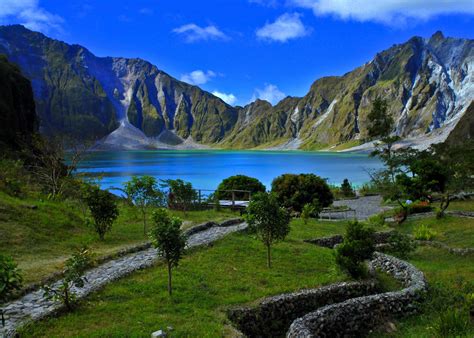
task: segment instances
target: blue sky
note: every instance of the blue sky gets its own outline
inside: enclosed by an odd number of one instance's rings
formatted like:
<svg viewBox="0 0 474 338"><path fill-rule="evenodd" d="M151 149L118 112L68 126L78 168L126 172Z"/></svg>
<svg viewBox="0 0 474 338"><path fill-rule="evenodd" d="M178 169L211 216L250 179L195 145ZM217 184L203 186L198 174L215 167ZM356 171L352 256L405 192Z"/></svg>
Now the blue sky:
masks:
<svg viewBox="0 0 474 338"><path fill-rule="evenodd" d="M149 61L176 78L195 84L220 96L231 104L243 105L258 97L275 102L287 95L303 97L314 80L327 75L341 75L371 60L377 52L404 41L415 35L426 37L441 29L446 36L474 38L474 0L449 1L444 0L219 0L204 1L154 0L0 0L0 24L22 23L30 28L67 42L81 44L99 56L139 57Z"/></svg>

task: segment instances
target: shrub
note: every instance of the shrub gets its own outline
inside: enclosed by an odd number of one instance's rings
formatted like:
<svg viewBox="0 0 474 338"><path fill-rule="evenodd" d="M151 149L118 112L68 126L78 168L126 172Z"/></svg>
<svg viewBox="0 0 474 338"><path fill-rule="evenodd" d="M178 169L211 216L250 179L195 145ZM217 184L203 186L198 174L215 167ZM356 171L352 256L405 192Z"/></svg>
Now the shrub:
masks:
<svg viewBox="0 0 474 338"><path fill-rule="evenodd" d="M290 223L290 217L287 211L279 205L276 195L273 193L268 193L262 192L256 194L250 202L247 210L246 219L249 225L250 230L254 231L259 239L263 242L267 249L267 266L271 268L271 245L275 242L282 240L287 236L290 230L289 221Z"/></svg>
<svg viewBox="0 0 474 338"><path fill-rule="evenodd" d="M422 201L417 201L413 203L408 205L407 204L409 214L415 214L420 213L429 212L433 210L433 207L428 203L430 202Z"/></svg>
<svg viewBox="0 0 474 338"><path fill-rule="evenodd" d="M430 241L434 239L436 237L437 233L429 227L426 225L420 225L414 229L414 238L418 240L423 240Z"/></svg>
<svg viewBox="0 0 474 338"><path fill-rule="evenodd" d="M159 255L165 259L168 269L168 292L170 296L172 293L172 267L178 266L179 261L183 255L186 243L186 237L182 234L180 229L182 224L182 220L176 217L171 217L165 209L159 209L153 213L154 227L150 233L150 237L154 246L157 248Z"/></svg>
<svg viewBox="0 0 474 338"><path fill-rule="evenodd" d="M373 215L368 218L367 221L370 225L377 226L383 226L385 223L385 215L382 213L378 213L380 214Z"/></svg>
<svg viewBox="0 0 474 338"><path fill-rule="evenodd" d="M326 181L318 176L311 174L301 174L297 175L293 174L284 174L274 179L272 183L272 192L276 193L278 201L282 206L296 212L301 212L305 204L312 203L316 203L323 208L332 204L333 200L333 195Z"/></svg>
<svg viewBox="0 0 474 338"><path fill-rule="evenodd" d="M243 175L234 175L236 176L231 176L223 180L219 185L216 192L219 199L232 199L232 193L224 190L242 190L249 191L252 195L261 192L265 192L266 190L265 186L257 179ZM249 197L248 193L242 192L235 192L234 195L236 199L245 199Z"/></svg>
<svg viewBox="0 0 474 338"><path fill-rule="evenodd" d="M411 253L415 250L417 246L414 240L409 236L401 233L395 230L390 236L388 240L389 247L386 251L394 255L403 259L408 258Z"/></svg>
<svg viewBox="0 0 474 338"><path fill-rule="evenodd" d="M105 235L111 228L113 223L119 215L119 211L116 202L115 197L109 192L105 190L101 190L98 186L90 186L88 193L87 191L86 200L87 204L91 212L94 222L94 226L95 230L99 236L100 240L104 240Z"/></svg>
<svg viewBox="0 0 474 338"><path fill-rule="evenodd" d="M24 179L26 175L23 165L21 161L17 161L5 159L0 159L0 190L12 196L20 196L24 189L25 184Z"/></svg>
<svg viewBox="0 0 474 338"><path fill-rule="evenodd" d="M371 258L375 249L373 237L374 230L370 228L365 228L362 223L356 221L348 223L343 243L337 246L335 252L336 262L340 268L342 270L350 274L354 278L359 278L364 276L366 272L366 269L364 265L364 261Z"/></svg>
<svg viewBox="0 0 474 338"><path fill-rule="evenodd" d="M361 196L365 196L376 195L379 193L379 189L378 188L375 184L371 183L364 183L358 190L358 191Z"/></svg>
<svg viewBox="0 0 474 338"><path fill-rule="evenodd" d="M44 294L45 298L59 301L64 304L67 310L72 310L77 298L74 292L71 290L73 286L78 287L83 287L88 280L83 275L86 269L92 265L92 260L90 251L85 246L73 254L72 257L67 260L63 272L63 278L60 284L57 288L50 286L43 286Z"/></svg>
<svg viewBox="0 0 474 338"><path fill-rule="evenodd" d="M18 271L17 265L10 256L0 255L0 304L5 303L14 291L20 289L22 284L22 277L19 270ZM5 326L4 314L4 310L0 309L1 320L2 322L2 326Z"/></svg>

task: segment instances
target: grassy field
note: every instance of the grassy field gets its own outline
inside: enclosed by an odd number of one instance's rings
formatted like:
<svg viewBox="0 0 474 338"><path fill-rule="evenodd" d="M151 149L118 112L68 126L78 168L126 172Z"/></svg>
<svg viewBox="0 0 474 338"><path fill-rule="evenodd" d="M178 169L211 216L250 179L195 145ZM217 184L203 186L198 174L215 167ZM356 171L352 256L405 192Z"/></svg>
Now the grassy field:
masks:
<svg viewBox="0 0 474 338"><path fill-rule="evenodd" d="M72 335L85 337L96 336L149 336L153 331L170 326L174 328L171 336L215 337L232 335L232 330L225 315L225 310L230 307L255 301L265 296L307 288L311 288L345 279L346 277L336 270L332 251L301 241L305 239L343 231L344 223L319 223L314 221L304 225L299 220L292 223L292 229L288 239L275 245L273 251L273 266L271 270L266 267L264 244L246 234L234 234L216 243L212 247L197 249L186 255L174 274L175 290L172 298L168 297L166 290L166 271L164 265L159 263L153 268L142 271L108 286L103 290L93 295L81 304L74 312L38 323L22 332L22 336L33 336L56 337Z"/></svg>
<svg viewBox="0 0 474 338"><path fill-rule="evenodd" d="M113 253L128 246L145 242L147 238L143 232L143 225L140 214L132 207L128 206L124 203L120 203L120 215L103 242L99 241L97 236L92 229L85 225L83 213L77 202L69 201L62 202L32 199L18 199L0 192L0 253L12 255L22 271L26 283L35 282L62 268L62 264L76 247L86 244L99 256ZM231 218L238 217L238 213L223 209L218 212L213 210L201 211L194 211L186 213L176 211L172 213L186 221L184 227L212 220L219 221Z"/></svg>

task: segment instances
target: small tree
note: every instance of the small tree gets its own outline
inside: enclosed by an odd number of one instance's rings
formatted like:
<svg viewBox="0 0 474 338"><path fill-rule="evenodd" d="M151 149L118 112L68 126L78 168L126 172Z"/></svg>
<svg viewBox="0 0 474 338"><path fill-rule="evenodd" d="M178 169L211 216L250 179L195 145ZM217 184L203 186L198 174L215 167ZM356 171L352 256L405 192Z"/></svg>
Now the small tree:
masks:
<svg viewBox="0 0 474 338"><path fill-rule="evenodd" d="M191 182L186 182L180 179L175 180L166 180L164 186L169 188L168 204L170 208L177 208L182 210L186 213L187 210L189 210L193 203L198 197L198 195L195 189L193 189Z"/></svg>
<svg viewBox="0 0 474 338"><path fill-rule="evenodd" d="M352 186L347 178L346 177L341 185L341 186L340 190L343 196L346 197L354 197L355 195L355 193L352 187Z"/></svg>
<svg viewBox="0 0 474 338"><path fill-rule="evenodd" d="M300 217L302 218L305 225L306 225L309 219L312 218L315 210L313 205L309 203L308 203L306 204L305 204L302 210L301 215Z"/></svg>
<svg viewBox="0 0 474 338"><path fill-rule="evenodd" d="M154 226L150 233L150 237L154 246L156 247L159 255L165 259L168 270L168 292L171 297L172 293L172 267L177 267L184 252L186 241L186 236L182 234L181 230L182 220L176 217L171 217L165 209L158 209L153 214Z"/></svg>
<svg viewBox="0 0 474 338"><path fill-rule="evenodd" d="M105 190L101 190L98 186L91 186L87 194L86 198L87 204L91 212L94 222L94 226L95 230L98 234L101 241L103 240L106 233L111 229L112 225L117 218L119 214L119 212L115 198L111 193Z"/></svg>
<svg viewBox="0 0 474 338"><path fill-rule="evenodd" d="M16 263L13 260L10 256L0 255L0 304L5 303L14 291L20 289L22 285L22 277ZM2 324L5 327L4 310L0 308L0 312Z"/></svg>
<svg viewBox="0 0 474 338"><path fill-rule="evenodd" d="M87 281L83 274L87 268L91 266L92 261L90 251L85 247L80 249L75 253L66 261L64 270L63 271L63 278L60 282L60 284L56 289L51 286L43 286L44 295L47 299L51 299L55 301L61 301L68 311L71 311L77 299L76 294L71 290L73 286L78 287L83 287Z"/></svg>
<svg viewBox="0 0 474 338"><path fill-rule="evenodd" d="M284 239L288 234L290 230L289 221L290 223L290 218L289 213L285 209L281 207L275 194L271 193L257 193L250 202L247 210L246 219L249 225L249 228L255 232L257 236L264 244L267 250L267 266L271 268L271 245L276 242Z"/></svg>
<svg viewBox="0 0 474 338"><path fill-rule="evenodd" d="M164 196L163 192L159 188L156 179L153 177L145 175L140 177L134 176L131 179L131 180L125 183L125 191L127 195L132 201L135 206L140 209L142 216L143 221L143 225L144 235L147 231L147 213L149 208L155 206L164 206Z"/></svg>
<svg viewBox="0 0 474 338"><path fill-rule="evenodd" d="M343 243L337 246L335 255L336 259L336 262L342 270L347 272L354 278L361 278L365 273L365 269L363 263L366 260L371 258L375 249L373 238L374 230L370 228L365 228L360 222L355 221L353 222L349 222L345 234Z"/></svg>

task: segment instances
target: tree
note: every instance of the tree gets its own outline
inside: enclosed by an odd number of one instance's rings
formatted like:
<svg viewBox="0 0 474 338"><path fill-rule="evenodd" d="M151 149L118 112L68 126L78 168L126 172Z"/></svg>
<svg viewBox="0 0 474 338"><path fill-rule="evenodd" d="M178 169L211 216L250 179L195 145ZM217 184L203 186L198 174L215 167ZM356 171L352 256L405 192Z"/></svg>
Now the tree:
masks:
<svg viewBox="0 0 474 338"><path fill-rule="evenodd" d="M293 174L284 174L274 179L272 183L272 192L276 193L277 199L282 206L296 212L301 212L305 204L311 204L320 206L322 208L326 207L332 204L333 200L333 195L326 181L320 177L313 174L301 174L297 175Z"/></svg>
<svg viewBox="0 0 474 338"><path fill-rule="evenodd" d="M258 179L243 175L234 175L236 176L231 176L223 180L219 185L217 189L217 194L220 199L230 199L232 196L228 190L238 190L249 191L251 195L260 192L265 192L266 188ZM249 194L244 192L235 192L234 194L235 198L240 199L249 197Z"/></svg>
<svg viewBox="0 0 474 338"><path fill-rule="evenodd" d="M365 272L365 269L363 263L366 260L371 258L375 249L373 238L374 230L370 228L365 228L362 223L355 221L348 223L344 237L343 243L336 247L336 262L343 271L345 271L355 278L359 278L363 276Z"/></svg>
<svg viewBox="0 0 474 338"><path fill-rule="evenodd" d="M51 286L43 286L44 293L44 297L63 303L67 310L71 311L77 299L75 294L71 289L73 286L78 287L83 287L88 280L83 275L86 269L91 266L92 262L91 254L87 247L83 247L73 254L72 257L67 260L63 272L63 278L60 282L60 284L56 289Z"/></svg>
<svg viewBox="0 0 474 338"><path fill-rule="evenodd" d="M23 280L17 265L10 256L7 256L0 254L0 304L5 303L14 291L20 289L22 285ZM4 311L3 309L0 309L1 320L2 322L2 326L5 326Z"/></svg>
<svg viewBox="0 0 474 338"><path fill-rule="evenodd" d="M153 213L154 225L150 233L150 237L154 246L156 247L159 255L165 259L168 270L168 292L171 297L172 294L172 267L177 267L184 252L186 241L186 236L182 234L181 230L182 220L176 217L171 217L165 209L158 209Z"/></svg>
<svg viewBox="0 0 474 338"><path fill-rule="evenodd" d="M144 230L144 234L146 234L147 228L147 213L149 208L155 206L164 206L164 194L159 188L156 179L153 177L145 175L140 177L134 176L131 179L131 180L125 183L125 191L127 195L132 201L135 206L140 209L142 215Z"/></svg>
<svg viewBox="0 0 474 338"><path fill-rule="evenodd" d="M373 105L371 110L367 117L369 123L367 129L368 134L369 138L374 139L381 139L385 138L390 135L393 128L394 122L393 118L387 114L387 110L388 106L386 100L380 98L376 98L373 103Z"/></svg>
<svg viewBox="0 0 474 338"><path fill-rule="evenodd" d="M341 185L341 186L340 190L343 196L346 197L354 197L355 195L355 193L348 179L346 177Z"/></svg>
<svg viewBox="0 0 474 338"><path fill-rule="evenodd" d="M197 193L190 182L186 182L180 179L175 180L166 180L164 186L169 188L168 203L170 208L180 209L185 212L191 207L193 203L197 198Z"/></svg>
<svg viewBox="0 0 474 338"><path fill-rule="evenodd" d="M314 206L312 204L308 203L304 205L304 206L301 213L301 218L302 218L305 225L306 225L309 219L314 216L315 210Z"/></svg>
<svg viewBox="0 0 474 338"><path fill-rule="evenodd" d="M251 200L247 209L246 219L250 228L264 244L267 250L267 266L271 268L271 245L276 242L284 239L288 234L290 230L289 221L290 223L290 217L288 212L284 208L280 207L277 197L274 193L266 193L262 192L256 194Z"/></svg>
<svg viewBox="0 0 474 338"><path fill-rule="evenodd" d="M103 240L106 233L111 229L112 225L117 218L119 214L118 207L114 195L109 192L105 190L101 190L98 186L91 186L86 196L87 204L91 212L94 222L94 226L95 230L98 234L101 241Z"/></svg>

